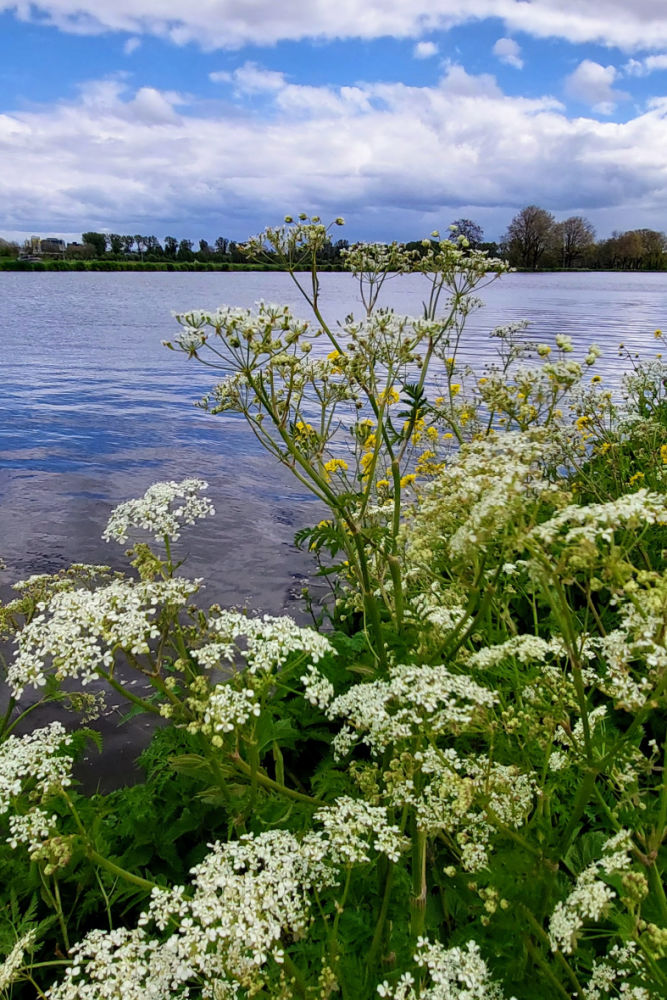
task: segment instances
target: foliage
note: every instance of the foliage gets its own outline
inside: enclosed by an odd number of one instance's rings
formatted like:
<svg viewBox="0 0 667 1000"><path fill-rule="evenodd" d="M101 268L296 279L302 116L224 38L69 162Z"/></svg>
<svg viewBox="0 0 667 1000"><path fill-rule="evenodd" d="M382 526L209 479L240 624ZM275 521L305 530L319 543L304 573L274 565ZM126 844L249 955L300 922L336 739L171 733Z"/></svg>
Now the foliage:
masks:
<svg viewBox="0 0 667 1000"><path fill-rule="evenodd" d="M667 985L667 902L664 890L667 783L666 680L667 370L661 358L642 364L627 355L623 394L616 399L592 372L600 352L593 344L581 365L567 336L550 345L531 343L520 325L494 331L497 358L476 372L459 359L475 291L506 269L459 238L426 240L420 251L366 244L344 248L348 267L358 277L364 315L333 323L322 300L316 255L331 237L319 219L304 217L263 233L247 249L256 257L277 256L302 290L315 318L308 324L282 305L186 313L171 347L221 370L222 378L202 404L210 413L239 412L265 447L329 508L328 518L299 534L331 586L330 604L315 611L319 628L196 604L199 582L183 578L173 544L183 528L213 513L201 480L159 484L113 511L104 537L132 546L127 574L87 566L20 582L0 621L16 648L6 671L9 696L0 742L0 797L2 901L0 991L15 998L181 997L446 999L555 998L659 1000ZM34 709L56 701L92 722L109 687L161 723L142 759L144 781L104 796L78 790L75 762L93 731L61 724L30 727ZM399 317L379 306L385 282L416 270L424 281L424 316Z"/></svg>

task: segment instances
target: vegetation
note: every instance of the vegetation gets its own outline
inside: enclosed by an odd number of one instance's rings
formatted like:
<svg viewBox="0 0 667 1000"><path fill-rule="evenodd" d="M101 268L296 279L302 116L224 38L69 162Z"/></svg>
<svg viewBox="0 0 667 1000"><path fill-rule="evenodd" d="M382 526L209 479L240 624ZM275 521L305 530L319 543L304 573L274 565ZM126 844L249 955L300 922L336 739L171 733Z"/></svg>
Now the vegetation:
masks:
<svg viewBox="0 0 667 1000"><path fill-rule="evenodd" d="M560 335L553 345L527 342L520 325L494 331L497 359L476 372L459 361L466 321L481 286L498 278L505 266L459 239L427 241L424 253L377 245L352 246L344 258L360 285L364 314L332 322L322 297L316 259L331 232L317 218L264 231L249 247L256 260L278 259L302 291L313 317L309 323L280 306L187 312L170 347L219 370L222 378L201 404L209 413L239 413L271 455L328 507L328 518L298 534L330 586L330 601L312 609L316 627L197 605L198 583L179 575L182 528L214 513L201 480L159 484L112 512L104 537L131 546L128 574L84 566L16 583L18 597L1 609L2 628L16 646L7 670L8 704L0 732L0 937L7 957L0 969L0 991L13 998L328 998L413 1000L660 999L667 989L667 902L663 885L667 828L667 578L663 564L667 538L667 369L660 355L643 365L624 355L627 375L617 400L593 373L599 350L592 344L582 365L572 360L572 342ZM84 795L72 772L108 688L164 722L142 758L144 782L106 795ZM380 307L385 281L416 271L425 280L424 316L401 317ZM31 715L50 702L79 714L81 726L31 726Z"/></svg>
<svg viewBox="0 0 667 1000"><path fill-rule="evenodd" d="M559 221L545 209L530 204L514 216L500 242L485 241L482 228L472 220L465 218L455 220L449 228L450 239L464 238L468 249L486 251L490 257L500 257L513 267L522 269L667 270L667 235L647 228L613 233L610 238L596 242L594 229L590 221L579 215ZM246 245L221 236L212 244L201 238L195 250L193 241L167 236L162 243L154 236L108 234L90 231L82 234L82 243L69 244L63 256L21 260L19 244L0 240L0 270L213 270L256 269L259 265L247 256ZM322 270L343 270L349 243L344 239L334 240L328 235L316 252L317 265ZM428 253L430 241L417 240L401 244L401 248L421 257ZM279 253L268 251L263 256L263 267L267 269L283 269Z"/></svg>

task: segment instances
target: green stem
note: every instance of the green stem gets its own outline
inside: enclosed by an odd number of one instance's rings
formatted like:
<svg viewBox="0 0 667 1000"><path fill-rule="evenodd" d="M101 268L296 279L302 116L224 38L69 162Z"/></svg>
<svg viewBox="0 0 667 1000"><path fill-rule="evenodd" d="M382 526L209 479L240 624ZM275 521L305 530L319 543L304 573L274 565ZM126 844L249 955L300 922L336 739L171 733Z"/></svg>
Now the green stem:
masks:
<svg viewBox="0 0 667 1000"><path fill-rule="evenodd" d="M390 861L387 873L381 906L372 941L367 956L366 964L369 968L373 966L382 942L384 931L393 885L395 865Z"/></svg>
<svg viewBox="0 0 667 1000"><path fill-rule="evenodd" d="M426 832L416 828L413 837L412 882L412 890L410 900L411 922L411 937L416 938L422 935L424 929L427 892L426 873L426 855L427 839Z"/></svg>
<svg viewBox="0 0 667 1000"><path fill-rule="evenodd" d="M152 889L157 888L157 883L147 880L128 871L122 868L100 854L90 846L87 848L87 855L89 859L114 875L129 883L137 886L150 892Z"/></svg>
<svg viewBox="0 0 667 1000"><path fill-rule="evenodd" d="M557 992L559 996L565 998L565 1000L571 1000L571 994L565 990L565 989L555 976L548 964L530 938L525 938L525 944L533 960L540 968L546 977Z"/></svg>
<svg viewBox="0 0 667 1000"><path fill-rule="evenodd" d="M526 905L520 904L521 910L534 932L543 944L551 950L551 944L547 934ZM556 951L555 954L556 959L561 966L568 977L574 989L575 995L579 997L583 996L583 990L574 972L565 959L560 951ZM540 955L539 964L543 967L548 967L544 959ZM568 1000L571 1000L569 993Z"/></svg>
<svg viewBox="0 0 667 1000"><path fill-rule="evenodd" d="M104 678L111 687L125 698L145 711L160 716L161 714L158 707L127 690L110 675L102 670L99 670L100 676Z"/></svg>
<svg viewBox="0 0 667 1000"><path fill-rule="evenodd" d="M564 856L569 846L570 840L594 790L595 784L598 774L597 770L594 769L585 771L583 780L579 788L571 815L562 837L559 849L559 854Z"/></svg>
<svg viewBox="0 0 667 1000"><path fill-rule="evenodd" d="M260 769L258 768L255 773L255 779L258 784L270 790L299 802L302 802L312 806L316 806L325 805L324 800L307 795L294 790L273 780ZM252 777L252 768L240 756L234 755L232 760L235 767L248 777Z"/></svg>

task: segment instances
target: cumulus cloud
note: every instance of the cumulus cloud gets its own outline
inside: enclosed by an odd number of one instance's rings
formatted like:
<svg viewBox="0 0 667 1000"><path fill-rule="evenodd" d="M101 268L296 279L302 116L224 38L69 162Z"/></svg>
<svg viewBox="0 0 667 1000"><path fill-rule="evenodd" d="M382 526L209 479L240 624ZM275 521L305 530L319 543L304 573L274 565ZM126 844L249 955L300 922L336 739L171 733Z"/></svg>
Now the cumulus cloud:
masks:
<svg viewBox="0 0 667 1000"><path fill-rule="evenodd" d="M362 231L387 219L387 236L420 234L419 219L463 206L505 207L506 222L516 209L530 201L564 213L609 207L614 225L615 210L641 203L667 209L667 168L654 151L667 145L667 100L655 101L647 112L625 123L608 123L581 116L572 121L554 98L531 99L505 96L491 75L472 76L459 66L450 66L436 86L414 87L399 83L366 84L355 87L301 87L250 64L232 74L233 87L217 105L189 103L187 96L148 88L130 89L127 76L91 82L75 100L0 115L0 147L3 151L0 193L5 231L74 231L95 228L163 234L173 228L207 232L212 217L236 220L240 238L288 212L304 210L351 217ZM263 84L263 102L253 103L251 91Z"/></svg>
<svg viewBox="0 0 667 1000"><path fill-rule="evenodd" d="M25 18L38 17L66 31L91 34L111 30L161 36L181 45L194 42L207 49L241 47L247 44L270 44L287 39L377 38L388 35L405 38L418 38L428 31L446 29L456 24L492 17L503 20L506 32L519 31L541 38L556 37L579 43L594 42L629 50L667 47L667 8L653 0L599 0L595 5L569 0L388 0L291 0L288 4L267 0L256 0L251 5L232 0L202 0L186 5L180 0L31 0L0 0L0 11L12 11Z"/></svg>
<svg viewBox="0 0 667 1000"><path fill-rule="evenodd" d="M612 114L618 102L626 99L630 96L623 91L614 89L613 84L619 74L615 67L610 65L605 67L594 61L586 59L581 62L571 75L567 77L565 83L565 89L567 94L576 100L589 105L595 112L605 115Z"/></svg>
<svg viewBox="0 0 667 1000"><path fill-rule="evenodd" d="M646 76L654 72L667 70L667 52L649 56L641 60L632 59L627 62L623 68L624 72L628 75L633 76Z"/></svg>
<svg viewBox="0 0 667 1000"><path fill-rule="evenodd" d="M413 53L414 57L418 59L426 59L436 56L439 50L437 44L431 41L420 41L414 46Z"/></svg>
<svg viewBox="0 0 667 1000"><path fill-rule="evenodd" d="M518 69L522 69L524 64L521 55L521 50L519 44L513 39L504 37L497 40L493 47L493 54L502 62Z"/></svg>

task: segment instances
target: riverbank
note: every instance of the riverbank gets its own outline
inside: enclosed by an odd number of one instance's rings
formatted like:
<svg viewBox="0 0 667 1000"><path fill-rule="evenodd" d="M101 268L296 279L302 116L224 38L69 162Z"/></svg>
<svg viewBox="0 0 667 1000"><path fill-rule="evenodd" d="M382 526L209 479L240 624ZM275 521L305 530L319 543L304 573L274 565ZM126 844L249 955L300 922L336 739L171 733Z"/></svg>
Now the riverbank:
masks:
<svg viewBox="0 0 667 1000"><path fill-rule="evenodd" d="M63 271L67 272L98 271L112 272L121 271L162 272L222 272L245 271L261 272L280 271L285 269L277 265L228 262L177 261L86 260L71 260L51 259L32 261L8 258L0 260L0 271ZM340 272L346 269L341 265L322 265L318 270ZM308 270L307 267L295 270Z"/></svg>

